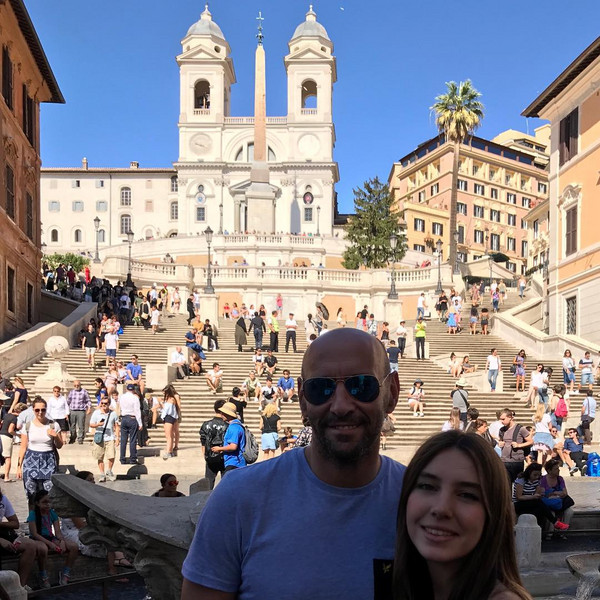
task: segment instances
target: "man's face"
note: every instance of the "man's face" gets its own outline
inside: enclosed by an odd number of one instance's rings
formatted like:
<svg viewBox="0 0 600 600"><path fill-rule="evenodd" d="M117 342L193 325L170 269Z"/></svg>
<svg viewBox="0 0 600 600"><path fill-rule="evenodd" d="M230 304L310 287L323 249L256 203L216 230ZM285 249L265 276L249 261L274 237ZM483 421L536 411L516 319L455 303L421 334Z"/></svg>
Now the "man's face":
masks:
<svg viewBox="0 0 600 600"><path fill-rule="evenodd" d="M289 379L290 375L289 371L284 371L283 374L283 376L286 380Z"/></svg>
<svg viewBox="0 0 600 600"><path fill-rule="evenodd" d="M397 376L393 373L385 380L387 359L382 347L377 347L378 342L368 335L353 329L339 329L313 343L305 355L303 367L303 380L318 377L344 379L353 375L374 375L381 384L380 393L371 403L361 402L349 394L341 381L337 382L334 393L325 403L318 405L312 404L304 395L302 385L300 389L300 402L303 415L309 418L313 428L313 443L320 458L343 465L355 463L364 456L379 452L379 438L382 424L386 414L392 411L397 401L399 390Z"/></svg>
<svg viewBox="0 0 600 600"><path fill-rule="evenodd" d="M503 426L505 426L510 427L512 420L512 415L511 415L504 413L500 415L500 420Z"/></svg>
<svg viewBox="0 0 600 600"><path fill-rule="evenodd" d="M131 359L131 361L133 364L137 364L137 357L133 356Z"/></svg>
<svg viewBox="0 0 600 600"><path fill-rule="evenodd" d="M79 381L75 380L73 383L73 388L77 390L81 388L81 385Z"/></svg>

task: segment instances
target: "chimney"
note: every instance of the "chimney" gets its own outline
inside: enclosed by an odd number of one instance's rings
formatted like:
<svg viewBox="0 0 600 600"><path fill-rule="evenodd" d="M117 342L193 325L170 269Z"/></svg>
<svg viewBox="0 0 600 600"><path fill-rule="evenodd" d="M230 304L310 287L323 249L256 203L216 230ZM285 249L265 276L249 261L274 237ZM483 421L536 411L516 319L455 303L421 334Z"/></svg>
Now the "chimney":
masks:
<svg viewBox="0 0 600 600"><path fill-rule="evenodd" d="M131 161L130 164L130 168L133 169L138 169L139 167L139 162L135 161Z"/></svg>
<svg viewBox="0 0 600 600"><path fill-rule="evenodd" d="M82 162L82 167L84 170L88 170L88 161L86 157L83 157Z"/></svg>

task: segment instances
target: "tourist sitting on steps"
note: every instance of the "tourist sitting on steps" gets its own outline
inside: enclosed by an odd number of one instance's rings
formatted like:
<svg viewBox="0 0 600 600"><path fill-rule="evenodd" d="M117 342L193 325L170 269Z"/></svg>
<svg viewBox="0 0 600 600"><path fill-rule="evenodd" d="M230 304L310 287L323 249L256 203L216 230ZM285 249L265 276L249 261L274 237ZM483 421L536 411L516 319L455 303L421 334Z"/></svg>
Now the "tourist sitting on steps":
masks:
<svg viewBox="0 0 600 600"><path fill-rule="evenodd" d="M420 379L416 379L410 392L407 398L409 408L413 410L413 417L424 417L424 401L425 393L422 388L423 386L423 381Z"/></svg>
<svg viewBox="0 0 600 600"><path fill-rule="evenodd" d="M220 368L219 363L215 362L213 365L213 369L208 371L206 374L206 378L207 384L212 393L215 394L222 392L222 382L223 372Z"/></svg>

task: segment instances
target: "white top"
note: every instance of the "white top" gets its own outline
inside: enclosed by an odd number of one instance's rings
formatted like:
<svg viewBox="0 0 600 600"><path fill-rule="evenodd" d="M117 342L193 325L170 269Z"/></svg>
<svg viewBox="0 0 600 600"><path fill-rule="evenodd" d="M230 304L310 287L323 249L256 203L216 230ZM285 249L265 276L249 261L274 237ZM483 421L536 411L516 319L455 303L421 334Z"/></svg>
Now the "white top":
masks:
<svg viewBox="0 0 600 600"><path fill-rule="evenodd" d="M551 423L551 417L547 412L543 416L541 421L537 422L534 421L536 433L550 433L549 427Z"/></svg>
<svg viewBox="0 0 600 600"><path fill-rule="evenodd" d="M424 296L419 296L417 302L417 307L420 308L424 308L425 306L425 300Z"/></svg>
<svg viewBox="0 0 600 600"><path fill-rule="evenodd" d="M407 337L408 330L407 329L407 328L401 325L400 324L396 330L396 335L399 337Z"/></svg>
<svg viewBox="0 0 600 600"><path fill-rule="evenodd" d="M175 419L178 419L178 412L175 403L171 402L165 402L162 409L161 414L161 419L164 419L167 415Z"/></svg>
<svg viewBox="0 0 600 600"><path fill-rule="evenodd" d="M155 307L152 311L151 316L151 325L157 325L159 324L160 314L159 310Z"/></svg>
<svg viewBox="0 0 600 600"><path fill-rule="evenodd" d="M446 421L443 425L441 431L443 432L448 431L453 429L452 425L450 421ZM463 430L464 429L464 425L463 421L459 421L459 430Z"/></svg>
<svg viewBox="0 0 600 600"><path fill-rule="evenodd" d="M575 366L575 365L574 361L572 357L563 357L562 361L563 367L563 369L568 370L569 370Z"/></svg>
<svg viewBox="0 0 600 600"><path fill-rule="evenodd" d="M54 420L59 419L64 419L70 414L70 410L64 395L60 395L58 398L53 395L47 399L47 412L46 414L47 418Z"/></svg>
<svg viewBox="0 0 600 600"><path fill-rule="evenodd" d="M52 451L54 448L54 440L47 433L48 429L54 429L58 434L60 431L60 427L58 423L54 422L41 426L36 426L32 421L29 425L29 431L27 432L28 440L28 449L39 452L43 452Z"/></svg>
<svg viewBox="0 0 600 600"><path fill-rule="evenodd" d="M181 364L181 363L185 363L185 358L182 352L179 352L176 350L172 352L170 361L172 365Z"/></svg>
<svg viewBox="0 0 600 600"><path fill-rule="evenodd" d="M488 428L488 432L494 440L495 439L499 439L499 432L503 425L501 421L500 420L496 420L491 423Z"/></svg>
<svg viewBox="0 0 600 600"><path fill-rule="evenodd" d="M252 359L253 362L255 363L260 362L264 362L264 355L260 354L262 355L254 355Z"/></svg>
<svg viewBox="0 0 600 600"><path fill-rule="evenodd" d="M532 386L537 388L544 387L543 375L544 374L536 370L532 372L531 377L531 384Z"/></svg>
<svg viewBox="0 0 600 600"><path fill-rule="evenodd" d="M207 375L211 380L214 383L217 379L218 378L222 377L223 373L222 369L216 372L213 370L208 370Z"/></svg>
<svg viewBox="0 0 600 600"><path fill-rule="evenodd" d="M117 349L118 335L115 333L106 333L105 338L105 349L110 350Z"/></svg>
<svg viewBox="0 0 600 600"><path fill-rule="evenodd" d="M94 432L104 433L103 441L110 441L115 439L114 432L114 426L118 418L116 412L112 410L108 413L101 412L103 411L98 408L93 412L90 420L90 424L102 423L98 427L94 429ZM108 417L108 423L105 422Z"/></svg>
<svg viewBox="0 0 600 600"><path fill-rule="evenodd" d="M295 319L287 319L285 323L285 325L286 329L290 329L295 330L297 327L297 323Z"/></svg>
<svg viewBox="0 0 600 600"><path fill-rule="evenodd" d="M487 357L488 370L499 370L501 363L500 357L497 355L495 356L491 354Z"/></svg>
<svg viewBox="0 0 600 600"><path fill-rule="evenodd" d="M1 501L0 499L0 522L16 514L12 505L8 498L4 494Z"/></svg>
<svg viewBox="0 0 600 600"><path fill-rule="evenodd" d="M129 415L133 415L136 419L140 428L142 425L140 403L139 397L135 394L129 391L128 391L120 396L119 401L122 416Z"/></svg>

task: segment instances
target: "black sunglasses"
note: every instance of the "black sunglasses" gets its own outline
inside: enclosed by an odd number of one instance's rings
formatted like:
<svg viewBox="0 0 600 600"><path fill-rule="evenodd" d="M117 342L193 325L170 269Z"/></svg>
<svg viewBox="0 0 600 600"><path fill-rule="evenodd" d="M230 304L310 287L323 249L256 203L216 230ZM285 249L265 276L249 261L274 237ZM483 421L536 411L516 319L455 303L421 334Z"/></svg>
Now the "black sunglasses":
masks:
<svg viewBox="0 0 600 600"><path fill-rule="evenodd" d="M388 373L381 384L375 375L357 375L338 379L322 377L309 378L303 382L303 395L310 404L317 405L321 405L327 402L333 397L338 382L343 382L346 390L348 394L360 402L365 403L369 403L373 401L378 397L381 386L385 380L392 373Z"/></svg>

